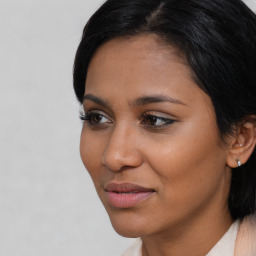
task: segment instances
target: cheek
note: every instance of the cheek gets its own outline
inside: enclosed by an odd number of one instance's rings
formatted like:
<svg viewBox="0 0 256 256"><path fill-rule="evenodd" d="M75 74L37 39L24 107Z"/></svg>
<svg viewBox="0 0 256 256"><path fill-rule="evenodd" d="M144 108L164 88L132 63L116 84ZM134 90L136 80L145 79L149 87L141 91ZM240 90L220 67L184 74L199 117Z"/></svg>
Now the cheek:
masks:
<svg viewBox="0 0 256 256"><path fill-rule="evenodd" d="M145 152L147 160L151 168L157 175L161 182L160 191L162 202L170 202L170 205L175 205L176 208L184 209L184 205L194 205L207 199L218 189L218 185L224 174L225 170L225 152L218 144L218 135L213 131L208 133L209 129L205 129L200 132L194 127L189 126L181 131L176 131L170 136L161 141L159 140L151 143L155 146L146 145L147 152Z"/></svg>
<svg viewBox="0 0 256 256"><path fill-rule="evenodd" d="M147 148L152 148L156 152L155 157L156 161L151 161L154 167L161 166L163 176L167 175L171 172L178 176L183 176L186 180L186 176L193 172L194 176L198 172L207 173L212 169L219 170L217 163L221 165L225 166L225 150L219 146L220 141L217 128L215 123L215 119L207 111L197 115L188 122L179 122L168 135L161 137L163 139L151 141L152 146ZM149 156L147 161L154 160L154 157ZM148 153L152 155L153 151ZM159 173L160 177L161 173Z"/></svg>
<svg viewBox="0 0 256 256"><path fill-rule="evenodd" d="M96 181L97 178L100 174L98 170L99 170L101 161L101 157L103 153L103 146L102 141L98 139L85 127L83 127L81 135L80 144L80 154L84 165L92 178L94 183L98 182Z"/></svg>

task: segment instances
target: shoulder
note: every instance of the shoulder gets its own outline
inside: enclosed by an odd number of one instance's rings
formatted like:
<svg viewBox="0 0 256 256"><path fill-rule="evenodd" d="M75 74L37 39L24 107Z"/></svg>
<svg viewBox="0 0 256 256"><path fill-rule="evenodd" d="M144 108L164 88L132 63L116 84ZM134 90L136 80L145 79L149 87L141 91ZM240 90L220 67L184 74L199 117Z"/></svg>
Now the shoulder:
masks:
<svg viewBox="0 0 256 256"><path fill-rule="evenodd" d="M140 238L137 238L134 242L121 256L141 256L141 252L142 242Z"/></svg>
<svg viewBox="0 0 256 256"><path fill-rule="evenodd" d="M244 218L240 225L236 241L235 252L235 256L239 256L243 255L246 256L256 256L256 213L255 215L251 215Z"/></svg>

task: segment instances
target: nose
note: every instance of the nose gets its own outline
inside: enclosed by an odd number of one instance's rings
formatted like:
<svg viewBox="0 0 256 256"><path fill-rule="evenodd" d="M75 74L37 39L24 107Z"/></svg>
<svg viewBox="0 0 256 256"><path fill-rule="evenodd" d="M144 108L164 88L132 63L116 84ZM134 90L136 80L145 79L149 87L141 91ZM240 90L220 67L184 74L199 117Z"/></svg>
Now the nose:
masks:
<svg viewBox="0 0 256 256"><path fill-rule="evenodd" d="M106 146L104 152L102 159L102 164L112 171L120 171L125 168L134 168L139 166L143 163L143 158L138 146L139 140L135 130L124 125L114 128Z"/></svg>

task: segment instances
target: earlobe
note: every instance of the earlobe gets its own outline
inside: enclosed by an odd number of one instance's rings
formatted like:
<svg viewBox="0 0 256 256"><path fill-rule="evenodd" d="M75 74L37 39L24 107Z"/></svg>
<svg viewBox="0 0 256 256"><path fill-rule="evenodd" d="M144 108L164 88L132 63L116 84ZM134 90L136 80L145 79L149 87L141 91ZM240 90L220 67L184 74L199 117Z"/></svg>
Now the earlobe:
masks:
<svg viewBox="0 0 256 256"><path fill-rule="evenodd" d="M255 148L256 142L256 117L254 116L248 119L244 122L238 127L236 136L233 141L227 157L227 165L232 168L236 168L239 167L247 162L253 152Z"/></svg>

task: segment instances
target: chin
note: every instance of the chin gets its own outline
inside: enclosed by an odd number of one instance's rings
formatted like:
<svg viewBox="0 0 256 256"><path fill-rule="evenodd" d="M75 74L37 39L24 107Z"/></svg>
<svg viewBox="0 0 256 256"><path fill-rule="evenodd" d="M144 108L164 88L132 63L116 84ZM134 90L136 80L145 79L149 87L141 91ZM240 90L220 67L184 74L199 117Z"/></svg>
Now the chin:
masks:
<svg viewBox="0 0 256 256"><path fill-rule="evenodd" d="M149 223L151 222L146 221L146 219L142 217L142 218L131 212L125 210L123 211L116 212L114 213L110 213L108 212L111 223L115 231L120 235L124 237L131 238L135 238L140 237L143 235L150 233L148 222Z"/></svg>
<svg viewBox="0 0 256 256"><path fill-rule="evenodd" d="M143 229L136 227L133 225L121 225L111 222L114 229L120 236L128 238L136 238L141 237L144 233L145 235L145 230L143 233Z"/></svg>

